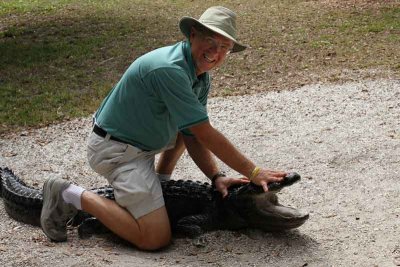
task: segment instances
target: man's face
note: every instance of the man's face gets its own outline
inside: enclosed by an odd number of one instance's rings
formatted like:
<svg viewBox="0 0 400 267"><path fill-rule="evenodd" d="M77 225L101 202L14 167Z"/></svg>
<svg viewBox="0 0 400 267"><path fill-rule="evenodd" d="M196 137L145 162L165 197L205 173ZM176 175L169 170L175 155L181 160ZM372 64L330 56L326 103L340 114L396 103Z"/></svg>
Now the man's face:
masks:
<svg viewBox="0 0 400 267"><path fill-rule="evenodd" d="M196 74L197 76L214 68L220 66L223 62L227 55L233 47L234 43L229 39L219 34L215 34L211 36L205 35L196 30L197 29L192 28L190 38L192 54L196 69Z"/></svg>

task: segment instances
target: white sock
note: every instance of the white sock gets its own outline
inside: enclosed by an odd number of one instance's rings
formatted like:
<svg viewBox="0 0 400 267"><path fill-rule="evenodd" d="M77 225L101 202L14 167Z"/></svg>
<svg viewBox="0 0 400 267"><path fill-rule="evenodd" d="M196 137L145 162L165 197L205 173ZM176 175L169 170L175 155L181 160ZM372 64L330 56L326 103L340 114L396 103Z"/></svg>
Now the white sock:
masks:
<svg viewBox="0 0 400 267"><path fill-rule="evenodd" d="M170 174L161 174L157 173L158 179L161 181L168 181L170 180L172 175Z"/></svg>
<svg viewBox="0 0 400 267"><path fill-rule="evenodd" d="M62 196L65 202L71 204L76 208L79 210L82 210L81 203L81 198L82 194L85 190L85 189L79 186L72 184L71 184L62 192Z"/></svg>

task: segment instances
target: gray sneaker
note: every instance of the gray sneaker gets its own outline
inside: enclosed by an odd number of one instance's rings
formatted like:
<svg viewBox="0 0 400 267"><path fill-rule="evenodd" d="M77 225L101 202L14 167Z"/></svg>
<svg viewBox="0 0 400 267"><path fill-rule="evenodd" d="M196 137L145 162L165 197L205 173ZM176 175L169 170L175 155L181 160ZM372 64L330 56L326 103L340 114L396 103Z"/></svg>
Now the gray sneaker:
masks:
<svg viewBox="0 0 400 267"><path fill-rule="evenodd" d="M62 241L66 241L67 237L67 232L66 227L67 221L71 218L77 213L77 209L70 204L65 203L62 197L62 191L68 187L72 183L59 178L50 178L44 183L43 190L43 205L41 213L40 223L42 228L44 232L51 240L60 242Z"/></svg>

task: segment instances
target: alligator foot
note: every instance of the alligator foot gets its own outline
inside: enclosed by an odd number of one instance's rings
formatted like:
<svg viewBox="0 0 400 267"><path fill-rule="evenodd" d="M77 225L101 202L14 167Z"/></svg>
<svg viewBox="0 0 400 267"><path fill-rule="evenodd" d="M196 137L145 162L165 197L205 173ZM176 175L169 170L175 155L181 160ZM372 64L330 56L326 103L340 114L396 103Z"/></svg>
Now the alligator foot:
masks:
<svg viewBox="0 0 400 267"><path fill-rule="evenodd" d="M204 236L199 236L195 238L194 239L192 242L193 245L199 248L206 247L208 243L208 241L206 237Z"/></svg>
<svg viewBox="0 0 400 267"><path fill-rule="evenodd" d="M80 238L85 239L90 237L95 234L107 234L111 232L108 228L104 226L101 222L94 217L92 217L85 219L78 227L78 234Z"/></svg>

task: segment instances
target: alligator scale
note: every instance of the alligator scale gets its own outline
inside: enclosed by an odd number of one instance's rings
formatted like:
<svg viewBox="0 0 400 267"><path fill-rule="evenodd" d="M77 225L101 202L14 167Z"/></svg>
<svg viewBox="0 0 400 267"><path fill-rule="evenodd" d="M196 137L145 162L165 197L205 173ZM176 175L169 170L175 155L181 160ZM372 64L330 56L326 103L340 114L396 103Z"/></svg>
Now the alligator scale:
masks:
<svg viewBox="0 0 400 267"><path fill-rule="evenodd" d="M184 236L195 237L207 231L218 230L237 230L245 228L259 229L265 231L281 231L296 228L302 225L309 217L308 213L279 204L276 192L285 187L301 179L297 173L291 173L280 183L270 183L268 192L263 192L262 188L252 183L229 188L228 196L224 198L208 183L195 182L190 180L173 180L161 182L165 203L173 232ZM40 214L42 206L43 198L41 189L36 189L27 185L8 168L0 169L0 196L2 196L5 208L10 217L22 222L40 226ZM86 212L80 211L75 217L70 219L72 225L77 226L80 236L84 237L94 233L108 231L99 221ZM113 187L108 186L92 189L93 192L110 199L114 199Z"/></svg>

